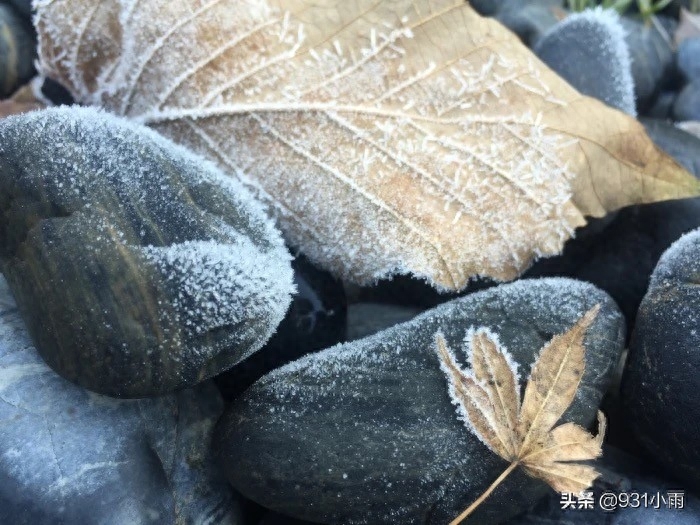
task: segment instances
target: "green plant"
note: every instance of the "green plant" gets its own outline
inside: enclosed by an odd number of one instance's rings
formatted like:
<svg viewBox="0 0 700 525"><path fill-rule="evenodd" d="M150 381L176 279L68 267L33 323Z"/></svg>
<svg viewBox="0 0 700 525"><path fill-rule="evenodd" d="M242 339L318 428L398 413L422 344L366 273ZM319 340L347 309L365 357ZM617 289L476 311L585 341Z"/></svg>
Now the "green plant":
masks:
<svg viewBox="0 0 700 525"><path fill-rule="evenodd" d="M600 4L605 8L614 9L621 14L627 11L631 4L632 4L633 0L605 0Z"/></svg>
<svg viewBox="0 0 700 525"><path fill-rule="evenodd" d="M637 5L640 13L644 21L648 22L651 18L653 16L662 10L670 4L674 0L637 0Z"/></svg>

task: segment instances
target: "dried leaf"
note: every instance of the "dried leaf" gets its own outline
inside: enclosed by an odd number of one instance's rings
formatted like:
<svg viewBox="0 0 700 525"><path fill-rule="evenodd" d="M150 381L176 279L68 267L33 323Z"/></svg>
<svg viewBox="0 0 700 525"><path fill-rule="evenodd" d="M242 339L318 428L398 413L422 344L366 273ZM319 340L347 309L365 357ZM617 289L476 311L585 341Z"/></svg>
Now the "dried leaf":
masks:
<svg viewBox="0 0 700 525"><path fill-rule="evenodd" d="M213 159L256 190L272 209L289 242L338 275L364 284L395 273L413 273L444 289L462 289L473 275L484 275L503 280L515 278L538 256L555 255L587 215L598 216L626 205L698 194L700 183L654 146L638 122L576 92L545 66L507 30L493 20L482 18L463 0L410 0L337 2L330 0L148 0L39 0L35 2L41 71L65 84L79 102L97 105L151 126Z"/></svg>
<svg viewBox="0 0 700 525"><path fill-rule="evenodd" d="M19 89L8 99L0 101L0 118L2 118L44 108L45 104L40 100L36 96L31 85L27 84Z"/></svg>
<svg viewBox="0 0 700 525"><path fill-rule="evenodd" d="M513 469L519 466L527 473L548 483L556 491L577 493L588 488L599 474L593 466L576 463L600 457L606 425L604 414L598 412L598 435L594 436L582 427L570 422L553 427L573 401L585 368L585 349L583 342L585 333L599 312L598 304L582 316L570 330L554 337L543 348L532 369L521 405L517 372L509 353L499 342L496 336L484 329L469 332L467 340L471 371L462 370L441 334L436 336L436 345L441 367L447 376L450 394L468 428L494 452L512 464L474 503L451 523L458 523L471 513Z"/></svg>

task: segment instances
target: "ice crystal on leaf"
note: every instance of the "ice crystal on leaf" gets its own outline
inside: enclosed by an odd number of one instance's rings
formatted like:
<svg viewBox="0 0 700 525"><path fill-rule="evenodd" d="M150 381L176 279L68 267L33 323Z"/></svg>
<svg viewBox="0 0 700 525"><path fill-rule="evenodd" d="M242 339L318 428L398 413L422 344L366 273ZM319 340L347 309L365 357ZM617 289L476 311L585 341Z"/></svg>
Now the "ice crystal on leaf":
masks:
<svg viewBox="0 0 700 525"><path fill-rule="evenodd" d="M494 21L481 18L462 0L329 1L203 0L137 2L133 0L49 0L35 2L41 72L66 84L79 102L101 106L149 126L211 158L252 188L269 204L289 242L338 275L364 284L396 273L412 273L443 289L463 289L471 276L484 275L504 280L516 277L535 257L556 254L588 214L598 216L625 205L698 193L698 183L655 147L637 122L582 96L542 65L513 35Z"/></svg>

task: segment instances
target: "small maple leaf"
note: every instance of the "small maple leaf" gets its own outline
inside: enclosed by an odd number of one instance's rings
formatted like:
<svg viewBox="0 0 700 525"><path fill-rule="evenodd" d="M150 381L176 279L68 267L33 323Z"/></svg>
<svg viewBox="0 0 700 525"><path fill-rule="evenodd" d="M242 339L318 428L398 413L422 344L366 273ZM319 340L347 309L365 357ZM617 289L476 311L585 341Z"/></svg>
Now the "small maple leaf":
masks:
<svg viewBox="0 0 700 525"><path fill-rule="evenodd" d="M527 474L545 481L556 491L578 493L588 488L599 475L594 467L576 462L595 459L600 456L606 423L604 415L598 411L599 432L596 437L580 426L570 422L553 427L573 401L585 369L583 337L598 313L600 306L596 305L581 317L570 330L554 337L545 345L531 371L521 404L519 379L514 361L495 335L484 328L468 333L468 358L471 370L462 370L441 333L436 334L436 346L442 369L448 379L450 394L468 428L490 449L511 464L477 500L449 525L459 524L519 465Z"/></svg>

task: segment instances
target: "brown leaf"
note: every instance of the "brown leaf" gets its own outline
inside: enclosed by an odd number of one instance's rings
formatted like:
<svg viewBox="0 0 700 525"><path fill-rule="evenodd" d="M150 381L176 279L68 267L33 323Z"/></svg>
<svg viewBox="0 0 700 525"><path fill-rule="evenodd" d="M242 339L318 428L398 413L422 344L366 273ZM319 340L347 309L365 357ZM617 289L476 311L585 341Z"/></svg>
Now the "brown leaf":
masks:
<svg viewBox="0 0 700 525"><path fill-rule="evenodd" d="M532 368L531 374L527 384L520 412L518 431L521 442L520 458L526 455L542 444L542 439L547 435L569 406L573 400L584 372L584 359L585 349L583 345L583 339L586 331L597 315L599 306L588 311L568 332L556 336L544 346L537 361Z"/></svg>
<svg viewBox="0 0 700 525"><path fill-rule="evenodd" d="M583 338L601 308L597 305L582 316L570 330L553 338L543 348L532 369L521 406L516 368L509 353L498 341L497 337L485 329L469 332L467 340L471 371L462 370L441 334L436 337L436 347L442 370L447 376L450 394L469 430L498 455L512 464L467 510L451 523L458 523L472 512L516 466L521 466L525 472L546 482L556 491L577 493L589 487L598 474L594 467L575 462L595 459L601 455L606 423L603 413L598 411L598 435L594 436L578 425L568 422L553 428L574 399L585 367Z"/></svg>
<svg viewBox="0 0 700 525"><path fill-rule="evenodd" d="M30 85L25 85L18 90L8 99L0 101L0 118L23 113L44 108L45 104L36 97Z"/></svg>
<svg viewBox="0 0 700 525"><path fill-rule="evenodd" d="M364 284L395 273L413 273L444 289L462 289L473 275L484 275L503 280L515 278L538 256L555 255L587 215L599 216L625 205L698 194L700 183L654 146L637 121L576 92L545 66L507 30L495 21L479 17L464 0L407 0L338 2L334 0L148 0L39 0L35 2L41 70L66 85L79 102L100 106L148 125L210 157L252 187L270 205L288 241L335 274Z"/></svg>

